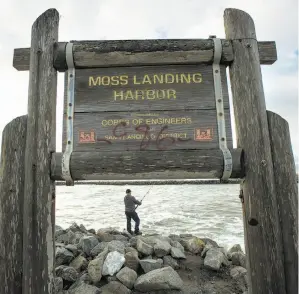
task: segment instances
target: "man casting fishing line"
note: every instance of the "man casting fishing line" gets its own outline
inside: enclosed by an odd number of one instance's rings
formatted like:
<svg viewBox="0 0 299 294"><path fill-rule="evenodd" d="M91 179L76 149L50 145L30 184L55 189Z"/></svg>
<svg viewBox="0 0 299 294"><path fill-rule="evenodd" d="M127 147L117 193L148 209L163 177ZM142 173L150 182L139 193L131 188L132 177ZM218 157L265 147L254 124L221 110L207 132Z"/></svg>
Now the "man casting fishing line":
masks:
<svg viewBox="0 0 299 294"><path fill-rule="evenodd" d="M129 189L126 190L126 196L124 197L125 211L126 216L127 220L127 231L131 234L133 234L131 227L131 219L133 219L135 223L135 228L134 233L137 235L143 234L139 231L140 220L138 215L136 212L137 207L142 204L143 199L144 199L151 189L153 187L151 187L141 200L142 201L138 201L131 193L131 190ZM134 205L137 204L137 206Z"/></svg>

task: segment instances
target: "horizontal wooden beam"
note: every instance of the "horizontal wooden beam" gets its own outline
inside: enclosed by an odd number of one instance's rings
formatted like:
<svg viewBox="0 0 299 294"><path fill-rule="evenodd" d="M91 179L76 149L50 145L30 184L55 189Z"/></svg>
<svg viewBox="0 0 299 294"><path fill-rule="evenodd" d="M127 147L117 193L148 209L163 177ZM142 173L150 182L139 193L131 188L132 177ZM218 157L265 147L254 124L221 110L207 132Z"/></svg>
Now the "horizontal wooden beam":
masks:
<svg viewBox="0 0 299 294"><path fill-rule="evenodd" d="M110 180L165 179L204 179L221 178L224 165L223 155L221 149L213 149L211 150L183 150L161 151L117 152L73 152L71 157L70 166L71 174L74 180ZM244 175L242 156L242 149L231 149L233 161L233 170L231 178L242 178ZM53 153L51 165L51 176L52 180L63 180L61 164L62 162L62 153Z"/></svg>
<svg viewBox="0 0 299 294"><path fill-rule="evenodd" d="M126 40L104 41L71 41L73 44L73 52L75 68L90 68L120 66L131 66L179 64L195 64L202 63L209 64L213 62L214 50L214 44L212 39L153 39L149 40ZM274 41L263 41L258 43L260 62L262 64L273 64L277 59L276 45ZM29 70L30 58L30 48L14 48L13 65L17 70L22 71ZM60 42L55 44L53 65L58 71L63 72L67 69L65 53L66 42ZM232 46L230 40L222 39L222 47L223 49L221 63L227 65L231 63L234 59Z"/></svg>

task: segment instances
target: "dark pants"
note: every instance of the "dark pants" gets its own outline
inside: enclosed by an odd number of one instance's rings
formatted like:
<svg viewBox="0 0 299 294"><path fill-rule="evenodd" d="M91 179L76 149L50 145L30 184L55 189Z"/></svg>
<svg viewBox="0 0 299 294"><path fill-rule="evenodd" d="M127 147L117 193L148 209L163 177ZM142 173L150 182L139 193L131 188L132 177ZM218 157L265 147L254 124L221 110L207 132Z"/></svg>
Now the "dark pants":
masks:
<svg viewBox="0 0 299 294"><path fill-rule="evenodd" d="M135 231L133 232L137 233L139 232L139 228L140 220L137 213L135 211L133 212L125 212L127 220L127 231L130 233L132 233L131 226L131 219L133 219L135 223Z"/></svg>

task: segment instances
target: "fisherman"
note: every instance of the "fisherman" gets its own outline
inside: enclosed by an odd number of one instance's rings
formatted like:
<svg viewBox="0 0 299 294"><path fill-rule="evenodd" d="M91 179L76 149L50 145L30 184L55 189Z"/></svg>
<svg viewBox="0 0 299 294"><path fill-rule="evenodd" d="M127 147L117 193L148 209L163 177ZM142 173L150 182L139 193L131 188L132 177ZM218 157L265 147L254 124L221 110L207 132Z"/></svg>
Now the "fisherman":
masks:
<svg viewBox="0 0 299 294"><path fill-rule="evenodd" d="M137 235L140 235L141 233L139 230L140 219L139 219L138 215L135 210L136 209L135 204L140 205L142 204L142 200L140 201L136 200L134 196L131 195L131 191L132 190L128 189L126 191L126 196L124 197L125 211L126 216L127 220L127 231L132 235L133 233L131 229L131 219L133 219L135 223L135 229L134 233Z"/></svg>

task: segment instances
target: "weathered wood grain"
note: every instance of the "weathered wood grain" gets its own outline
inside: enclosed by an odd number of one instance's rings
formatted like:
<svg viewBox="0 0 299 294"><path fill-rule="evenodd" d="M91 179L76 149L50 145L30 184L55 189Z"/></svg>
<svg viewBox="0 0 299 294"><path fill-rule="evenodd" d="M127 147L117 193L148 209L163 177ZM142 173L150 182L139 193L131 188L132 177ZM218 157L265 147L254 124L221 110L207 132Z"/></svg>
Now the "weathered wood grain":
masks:
<svg viewBox="0 0 299 294"><path fill-rule="evenodd" d="M75 107L75 112L80 112L141 110L174 110L197 109L216 109L213 70L211 65L169 65L167 66L122 67L118 67L91 69L79 69L76 71L75 84L75 94L76 100ZM226 70L226 66L221 66L221 72L224 108L229 108L229 103Z"/></svg>
<svg viewBox="0 0 299 294"><path fill-rule="evenodd" d="M72 176L74 180L105 180L168 179L203 179L220 178L223 171L223 155L220 149L214 150L187 150L165 151L150 151L128 152L124 153L118 152L73 152L71 158L70 168ZM231 178L238 178L243 176L243 170L241 161L242 149L232 149L233 165L233 170ZM51 176L53 180L62 180L61 163L62 153L56 153L52 155L51 170Z"/></svg>
<svg viewBox="0 0 299 294"><path fill-rule="evenodd" d="M23 266L23 294L53 294L54 257L54 237L53 233L54 219L55 183L50 177L50 167L51 153L55 152L56 142L56 103L57 73L53 66L53 44L58 38L59 13L54 9L49 9L37 18L32 27L31 36L31 47L29 81L28 113L25 168L24 203L24 236L23 249L24 253Z"/></svg>
<svg viewBox="0 0 299 294"><path fill-rule="evenodd" d="M1 254L0 271L0 286L2 294L22 294L22 275L23 253L23 213L24 191L24 181L26 133L27 123L27 116L22 116L16 118L6 125L2 134L2 139L0 171L0 250Z"/></svg>
<svg viewBox="0 0 299 294"><path fill-rule="evenodd" d="M101 151L103 152L122 151L156 150L191 149L215 149L219 148L218 130L216 110L190 110L186 111L119 112L81 113L75 113L74 117L73 146L73 151ZM233 143L229 109L224 112L226 124L227 146L232 149ZM64 128L63 133L63 144L65 147L66 141L66 131ZM208 132L206 137L200 136L204 132ZM144 138L145 132L148 127L149 130Z"/></svg>
<svg viewBox="0 0 299 294"><path fill-rule="evenodd" d="M131 65L133 66L163 64L187 64L212 63L214 54L214 45L211 39L166 39L154 40L134 40L88 41L70 41L75 44L73 50L75 64L76 68L91 68L117 66L126 66ZM276 45L274 41L259 41L258 46L261 64L273 64L277 59ZM18 48L14 50L13 65L17 70L22 71L29 70L30 48ZM63 72L67 70L65 58L65 42L58 42L62 44L55 45L54 66L56 69ZM228 65L233 59L233 51L229 40L222 40L223 52L221 63Z"/></svg>
<svg viewBox="0 0 299 294"><path fill-rule="evenodd" d="M280 222L283 239L284 267L285 273L287 294L298 293L298 189L295 164L292 148L288 122L277 114L270 111L267 111L270 138L274 173L277 197L278 209L280 217Z"/></svg>
<svg viewBox="0 0 299 294"><path fill-rule="evenodd" d="M251 281L249 293L257 294L274 293L286 294L282 249L282 239L277 208L275 185L265 102L257 42L254 23L251 17L243 11L235 9L226 9L224 13L225 30L227 39L232 39L234 54L234 61L230 67L230 72L237 136L237 147L244 149L245 169L246 176L243 186L245 211L249 217L245 223L246 230L247 252L249 281Z"/></svg>

